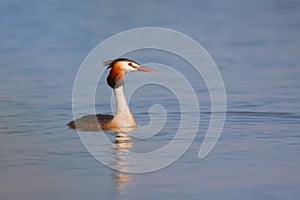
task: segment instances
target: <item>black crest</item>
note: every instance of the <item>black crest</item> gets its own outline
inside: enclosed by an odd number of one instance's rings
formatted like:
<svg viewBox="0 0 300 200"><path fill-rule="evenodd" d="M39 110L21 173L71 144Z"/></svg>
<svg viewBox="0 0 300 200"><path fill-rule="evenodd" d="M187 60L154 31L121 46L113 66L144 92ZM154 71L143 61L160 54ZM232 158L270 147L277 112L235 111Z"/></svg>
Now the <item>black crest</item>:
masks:
<svg viewBox="0 0 300 200"><path fill-rule="evenodd" d="M104 66L108 66L107 69L108 69L114 66L114 64L120 61L126 61L135 63L139 65L136 61L126 58L118 58L114 60L105 61L104 64Z"/></svg>

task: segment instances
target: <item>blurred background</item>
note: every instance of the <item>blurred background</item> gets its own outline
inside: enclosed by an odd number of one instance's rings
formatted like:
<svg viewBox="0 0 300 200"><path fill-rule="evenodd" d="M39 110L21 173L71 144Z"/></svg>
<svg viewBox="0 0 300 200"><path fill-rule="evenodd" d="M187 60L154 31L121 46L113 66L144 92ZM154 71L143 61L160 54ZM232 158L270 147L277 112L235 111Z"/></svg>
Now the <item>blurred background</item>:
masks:
<svg viewBox="0 0 300 200"><path fill-rule="evenodd" d="M0 5L0 184L0 199L13 199L170 199L299 199L300 195L300 131L300 55L300 2L296 0L239 1L235 0L213 1L200 1L196 0L184 1L138 1L134 0L118 1L69 1L1 0ZM201 114L202 125L192 146L179 160L169 167L156 172L136 175L117 172L99 163L84 148L76 132L67 128L65 124L72 119L72 87L78 69L81 63L91 50L102 41L114 34L133 28L147 26L163 27L174 29L188 35L200 43L208 52L216 63L223 77L227 93L228 107L226 122L221 138L211 154L203 160L198 159L198 152L210 117L209 112ZM172 122L178 122L177 113L175 113L167 127L150 142L144 141L134 141L141 150L161 145L161 141L168 142L173 133ZM103 81L100 89L103 93L97 109L109 112L111 89L107 87ZM148 124L144 116L147 109L140 111L144 106L137 103L132 107L139 123ZM201 108L209 111L209 94L203 89ZM142 62L151 62L151 52L143 56L143 52L132 58ZM170 65L177 65L176 61L167 56L161 60ZM118 147L116 153L129 150L131 145Z"/></svg>

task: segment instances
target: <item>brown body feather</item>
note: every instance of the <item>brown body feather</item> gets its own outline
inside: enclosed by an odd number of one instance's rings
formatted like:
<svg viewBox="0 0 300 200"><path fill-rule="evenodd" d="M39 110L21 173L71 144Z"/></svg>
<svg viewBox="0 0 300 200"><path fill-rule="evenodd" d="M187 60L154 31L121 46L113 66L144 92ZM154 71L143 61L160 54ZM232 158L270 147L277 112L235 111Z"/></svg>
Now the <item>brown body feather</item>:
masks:
<svg viewBox="0 0 300 200"><path fill-rule="evenodd" d="M108 127L110 123L112 127L112 123L113 117L112 115L106 115L98 114L96 115L90 115L84 116L80 118L70 122L67 124L70 128L87 131L92 131L107 130L109 129Z"/></svg>

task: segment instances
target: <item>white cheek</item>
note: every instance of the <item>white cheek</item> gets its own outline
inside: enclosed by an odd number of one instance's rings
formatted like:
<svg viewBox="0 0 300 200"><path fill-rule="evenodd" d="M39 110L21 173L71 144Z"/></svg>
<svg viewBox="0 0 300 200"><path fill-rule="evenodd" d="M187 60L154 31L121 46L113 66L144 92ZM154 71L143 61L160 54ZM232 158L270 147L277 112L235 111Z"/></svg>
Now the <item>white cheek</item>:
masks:
<svg viewBox="0 0 300 200"><path fill-rule="evenodd" d="M127 72L133 72L138 70L130 66L127 66L125 70Z"/></svg>
<svg viewBox="0 0 300 200"><path fill-rule="evenodd" d="M134 68L135 67L129 66L127 62L123 62L125 63L122 63L122 70L125 72L133 72L138 70Z"/></svg>
<svg viewBox="0 0 300 200"><path fill-rule="evenodd" d="M131 67L130 71L132 72L137 71L139 71L135 68Z"/></svg>

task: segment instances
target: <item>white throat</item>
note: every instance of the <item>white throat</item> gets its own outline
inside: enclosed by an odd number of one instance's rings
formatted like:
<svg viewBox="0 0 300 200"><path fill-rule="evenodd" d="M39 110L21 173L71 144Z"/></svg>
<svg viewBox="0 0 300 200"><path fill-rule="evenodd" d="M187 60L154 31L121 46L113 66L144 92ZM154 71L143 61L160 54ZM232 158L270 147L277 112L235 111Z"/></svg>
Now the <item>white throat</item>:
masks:
<svg viewBox="0 0 300 200"><path fill-rule="evenodd" d="M119 86L121 87L115 88L114 89L114 93L116 98L117 108L116 114L114 118L119 127L131 127L136 126L136 122L134 117L131 112L127 103L126 98L124 92L123 85Z"/></svg>

